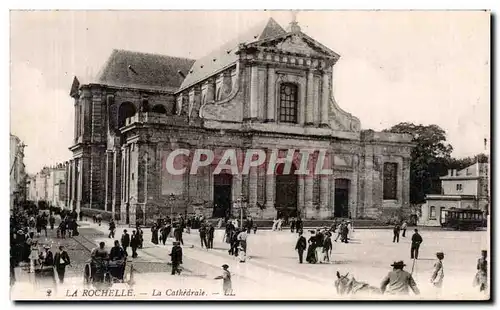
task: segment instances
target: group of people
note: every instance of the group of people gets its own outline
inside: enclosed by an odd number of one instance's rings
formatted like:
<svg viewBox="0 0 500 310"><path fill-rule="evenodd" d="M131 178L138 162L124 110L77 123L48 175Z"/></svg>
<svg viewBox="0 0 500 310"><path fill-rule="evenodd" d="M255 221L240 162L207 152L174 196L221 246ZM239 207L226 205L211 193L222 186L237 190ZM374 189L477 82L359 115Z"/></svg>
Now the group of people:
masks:
<svg viewBox="0 0 500 310"><path fill-rule="evenodd" d="M250 226L245 228L239 228L234 225L232 221L229 221L226 225L225 229L224 238L225 242L230 245L230 249L228 251L229 255L234 255L232 256L238 257L240 262L246 262L247 245L247 241L248 235L250 231Z"/></svg>
<svg viewBox="0 0 500 310"><path fill-rule="evenodd" d="M58 251L54 257L49 244L41 244L38 239L40 237L42 230L45 231L45 236L47 236L47 223L50 223L51 229L54 229L55 219L53 214L48 215L35 206L27 207L18 206L10 218L10 263L11 283L15 282L15 268L24 264L30 268L28 272L33 273L46 270L52 272L56 271L59 278L60 282L64 282L65 270L66 266L70 264L70 258L63 246L59 246ZM69 215L62 214L66 217Z"/></svg>
<svg viewBox="0 0 500 310"><path fill-rule="evenodd" d="M299 237L296 244L295 249L298 253L299 259L299 263L303 263L303 255L307 248L306 262L312 264L329 262L333 246L331 238L332 234L326 227L322 229L310 230L311 236L307 241L307 243L302 231L299 231Z"/></svg>

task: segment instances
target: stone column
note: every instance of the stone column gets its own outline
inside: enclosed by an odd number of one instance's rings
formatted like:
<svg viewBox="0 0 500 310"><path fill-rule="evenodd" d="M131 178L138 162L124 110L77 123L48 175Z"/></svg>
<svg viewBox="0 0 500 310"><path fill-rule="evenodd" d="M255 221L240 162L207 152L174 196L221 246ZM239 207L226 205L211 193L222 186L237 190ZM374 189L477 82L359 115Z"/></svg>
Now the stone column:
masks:
<svg viewBox="0 0 500 310"><path fill-rule="evenodd" d="M267 113L266 120L269 122L273 122L275 119L275 102L276 90L275 86L276 82L275 68L269 67L268 70L268 75L267 96Z"/></svg>
<svg viewBox="0 0 500 310"><path fill-rule="evenodd" d="M320 124L323 126L328 126L328 122L329 120L328 116L329 110L329 73L325 71L323 74L322 79L322 94L321 107L320 109L321 113L321 117Z"/></svg>
<svg viewBox="0 0 500 310"><path fill-rule="evenodd" d="M335 209L335 171L333 171L333 175L330 176L329 191L330 189L330 203L332 215L334 215ZM333 158L333 155L332 156ZM332 165L333 167L333 164Z"/></svg>
<svg viewBox="0 0 500 310"><path fill-rule="evenodd" d="M113 181L113 161L114 157L113 152L112 150L106 150L106 162L105 187L105 210L108 211L112 211L112 201Z"/></svg>
<svg viewBox="0 0 500 310"><path fill-rule="evenodd" d="M408 208L409 208L410 196L410 158L404 156L403 160L402 175L402 181L401 179L402 186L402 199L401 203L403 207Z"/></svg>
<svg viewBox="0 0 500 310"><path fill-rule="evenodd" d="M121 202L121 189L122 161L122 157L120 148L115 148L113 152L113 178L112 183L113 181L112 198L112 211L115 218L122 220L121 215L121 208L120 210Z"/></svg>
<svg viewBox="0 0 500 310"><path fill-rule="evenodd" d="M323 210L328 208L330 203L329 196L329 189L330 175L320 175L320 206ZM330 154L325 154L323 169L330 169Z"/></svg>
<svg viewBox="0 0 500 310"><path fill-rule="evenodd" d="M350 199L350 210L352 218L356 218L359 216L358 205L358 182L359 176L358 178L359 162L358 155L353 155L353 169L352 178L350 184L350 190L349 188L350 194L349 193Z"/></svg>
<svg viewBox="0 0 500 310"><path fill-rule="evenodd" d="M249 207L252 207L256 205L257 201L257 182L258 176L257 171L257 167L251 167L249 173L249 190L248 188L249 194L249 198L248 203L249 201Z"/></svg>
<svg viewBox="0 0 500 310"><path fill-rule="evenodd" d="M232 202L233 206L234 204L237 200L241 198L242 192L242 175L240 174L235 174L237 175L233 175L232 183Z"/></svg>
<svg viewBox="0 0 500 310"><path fill-rule="evenodd" d="M306 213L310 218L310 214L314 212L313 207L313 178L314 177L307 175L305 176L304 177L304 205L305 207Z"/></svg>
<svg viewBox="0 0 500 310"><path fill-rule="evenodd" d="M303 175L299 175L298 178L298 183L297 204L297 208L300 213L301 219L305 219L307 214L306 213L304 192L305 188L305 184L304 177Z"/></svg>
<svg viewBox="0 0 500 310"><path fill-rule="evenodd" d="M312 125L314 121L314 101L313 103L314 97L314 78L313 71L309 69L307 76L307 87L306 91L307 93L306 102L305 125Z"/></svg>
<svg viewBox="0 0 500 310"><path fill-rule="evenodd" d="M258 68L255 64L251 68L251 81L250 89L251 87L250 94L250 119L257 119L258 115L258 103L259 105L258 98L259 91L258 87L259 83L258 76Z"/></svg>

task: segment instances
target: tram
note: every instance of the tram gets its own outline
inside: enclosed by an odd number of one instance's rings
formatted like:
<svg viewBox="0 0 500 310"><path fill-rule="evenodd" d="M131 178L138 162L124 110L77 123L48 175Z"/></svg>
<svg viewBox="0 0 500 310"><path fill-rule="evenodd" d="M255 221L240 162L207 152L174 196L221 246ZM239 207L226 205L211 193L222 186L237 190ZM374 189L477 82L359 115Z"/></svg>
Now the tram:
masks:
<svg viewBox="0 0 500 310"><path fill-rule="evenodd" d="M487 220L482 210L474 209L468 209L450 208L444 210L441 219L441 227L445 228L449 228L457 230L476 230L477 228L486 227Z"/></svg>

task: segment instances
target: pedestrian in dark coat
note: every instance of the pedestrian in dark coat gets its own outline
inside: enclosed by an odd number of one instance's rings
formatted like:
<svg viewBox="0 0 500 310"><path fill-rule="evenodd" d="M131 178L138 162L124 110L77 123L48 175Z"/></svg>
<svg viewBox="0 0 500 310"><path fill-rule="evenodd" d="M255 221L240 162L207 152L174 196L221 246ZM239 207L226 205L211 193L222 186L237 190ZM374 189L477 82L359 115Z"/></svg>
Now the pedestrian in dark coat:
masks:
<svg viewBox="0 0 500 310"><path fill-rule="evenodd" d="M326 232L326 236L323 243L323 249L325 256L325 261L328 262L330 261L330 254L332 250L333 246L331 239L331 234L330 232Z"/></svg>
<svg viewBox="0 0 500 310"><path fill-rule="evenodd" d="M156 223L154 223L151 229L152 234L151 241L152 243L157 245L158 243L158 227Z"/></svg>
<svg viewBox="0 0 500 310"><path fill-rule="evenodd" d="M60 236L63 239L65 239L66 235L66 228L67 224L65 220L63 219L60 224L59 226Z"/></svg>
<svg viewBox="0 0 500 310"><path fill-rule="evenodd" d="M183 245L183 235L182 237L183 230L181 225L179 224L175 227L174 232L174 236L176 240L176 241L180 242L181 245Z"/></svg>
<svg viewBox="0 0 500 310"><path fill-rule="evenodd" d="M113 238L114 240L115 236L116 225L113 219L111 219L111 221L109 223L109 230L110 232L108 236L109 238Z"/></svg>
<svg viewBox="0 0 500 310"><path fill-rule="evenodd" d="M54 259L54 266L57 272L60 283L64 283L65 271L66 266L70 265L71 264L69 254L64 250L64 246L59 246L59 251L55 254Z"/></svg>
<svg viewBox="0 0 500 310"><path fill-rule="evenodd" d="M130 242L130 246L132 249L132 258L137 258L138 254L137 253L137 249L140 245L140 236L135 232L137 231L133 230Z"/></svg>
<svg viewBox="0 0 500 310"><path fill-rule="evenodd" d="M54 228L55 223L55 219L53 215L51 214L49 218L49 222L51 230L55 229Z"/></svg>
<svg viewBox="0 0 500 310"><path fill-rule="evenodd" d="M297 233L301 232L303 229L303 224L301 218L297 218L295 222L295 226L296 230Z"/></svg>
<svg viewBox="0 0 500 310"><path fill-rule="evenodd" d="M303 254L307 247L307 242L305 238L304 236L303 238L302 232L299 232L299 237L296 244L295 249L298 253L299 257L299 263L302 264L303 262Z"/></svg>
<svg viewBox="0 0 500 310"><path fill-rule="evenodd" d="M308 263L315 264L317 263L316 250L316 238L315 231L311 231L312 236L308 239L309 247L308 245L306 260Z"/></svg>
<svg viewBox="0 0 500 310"><path fill-rule="evenodd" d="M292 218L290 222L291 233L294 233L296 226L296 222L294 218Z"/></svg>
<svg viewBox="0 0 500 310"><path fill-rule="evenodd" d="M130 245L131 240L129 235L126 229L125 229L121 238L121 243L124 250L128 257L128 253L127 249Z"/></svg>
<svg viewBox="0 0 500 310"><path fill-rule="evenodd" d="M411 250L411 259L418 259L419 249L420 246L423 241L422 237L421 236L418 232L418 229L413 230L415 231L412 237Z"/></svg>
<svg viewBox="0 0 500 310"><path fill-rule="evenodd" d="M173 246L170 254L172 267L171 275L180 274L180 271L179 266L183 263L182 260L183 256L182 249L179 244L181 244L179 242L175 241L173 244Z"/></svg>
<svg viewBox="0 0 500 310"><path fill-rule="evenodd" d="M201 248L206 247L204 248L208 248L207 242L207 238L206 233L207 233L205 224L204 226L203 224L199 229L199 233L200 237Z"/></svg>
<svg viewBox="0 0 500 310"><path fill-rule="evenodd" d="M348 243L348 235L349 231L348 226L345 222L342 227L341 236L342 240L341 241L345 243Z"/></svg>
<svg viewBox="0 0 500 310"><path fill-rule="evenodd" d="M211 224L210 224L208 229L207 238L208 244L208 248L213 249L213 244L214 240L215 230L214 226Z"/></svg>
<svg viewBox="0 0 500 310"><path fill-rule="evenodd" d="M399 224L396 224L394 228L393 229L393 243L395 242L399 243L400 229L401 231Z"/></svg>

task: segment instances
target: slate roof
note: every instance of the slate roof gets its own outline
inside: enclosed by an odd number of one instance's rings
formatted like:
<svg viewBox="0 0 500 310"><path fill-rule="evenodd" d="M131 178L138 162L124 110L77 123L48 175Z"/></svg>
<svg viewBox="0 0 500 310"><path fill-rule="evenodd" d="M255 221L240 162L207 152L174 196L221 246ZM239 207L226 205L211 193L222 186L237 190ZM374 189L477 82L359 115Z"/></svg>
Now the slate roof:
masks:
<svg viewBox="0 0 500 310"><path fill-rule="evenodd" d="M271 17L269 20L254 27L250 30L237 38L224 44L215 51L212 52L196 61L190 69L179 90L182 90L204 79L218 71L235 63L239 56L235 54L238 49L239 44L246 44L274 37L288 33Z"/></svg>
<svg viewBox="0 0 500 310"><path fill-rule="evenodd" d="M196 60L161 55L121 50L114 50L95 80L97 83L120 87L138 88L147 89L173 91L177 90L182 83L183 78L177 73L180 69L185 75Z"/></svg>

